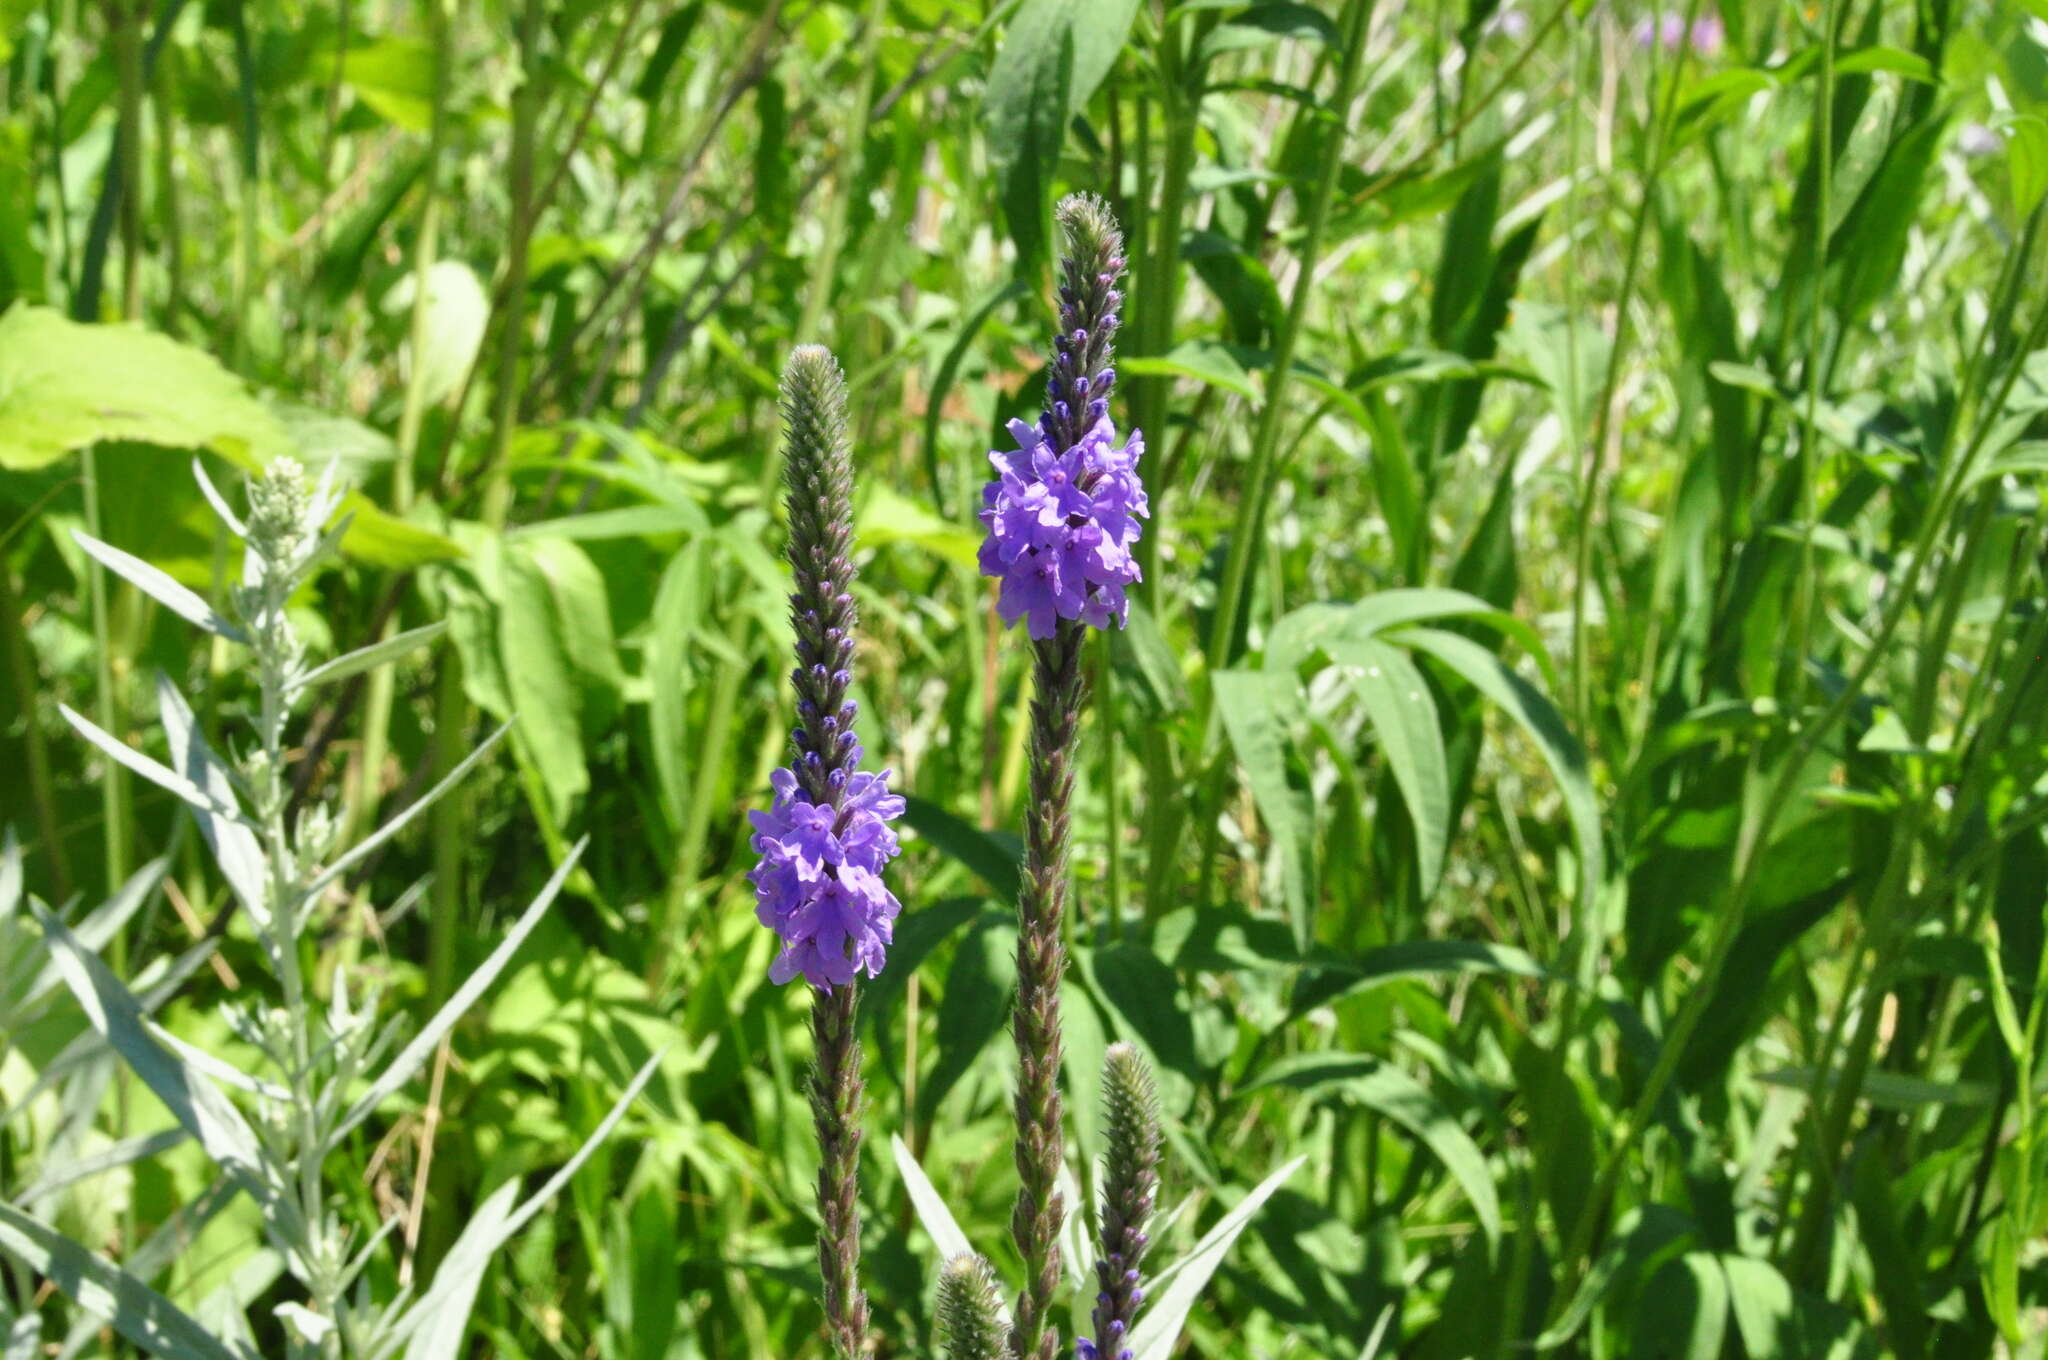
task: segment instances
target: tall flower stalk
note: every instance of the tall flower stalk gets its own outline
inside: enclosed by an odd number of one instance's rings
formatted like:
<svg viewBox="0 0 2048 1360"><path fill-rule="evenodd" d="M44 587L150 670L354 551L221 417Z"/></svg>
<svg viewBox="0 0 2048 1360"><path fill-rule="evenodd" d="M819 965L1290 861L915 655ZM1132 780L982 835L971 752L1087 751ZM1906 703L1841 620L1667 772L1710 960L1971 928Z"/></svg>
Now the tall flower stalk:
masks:
<svg viewBox="0 0 2048 1360"><path fill-rule="evenodd" d="M1151 1241L1147 1230L1157 1201L1157 1173L1161 1140L1156 1093L1151 1073L1131 1044L1117 1042L1106 1051L1103 1081L1103 1101L1106 1142L1100 1248L1096 1269L1099 1293L1092 1317L1095 1336L1077 1344L1078 1360L1134 1360L1127 1343L1143 1299L1140 1268Z"/></svg>
<svg viewBox="0 0 2048 1360"><path fill-rule="evenodd" d="M1015 1310L1009 1345L1016 1360L1052 1360L1060 1345L1049 1316L1061 1282L1058 1237L1065 1211L1056 1183L1063 1160L1062 1107L1057 1081L1062 1051L1059 991L1066 961L1063 942L1078 724L1087 698L1081 659L1087 628L1123 624L1128 613L1124 590L1140 577L1131 549L1148 506L1135 468L1144 446L1136 430L1119 445L1107 402L1115 380L1111 362L1122 297L1117 285L1125 265L1121 232L1105 204L1091 195L1070 195L1056 211L1064 239L1059 288L1059 327L1048 377L1046 408L1036 426L1010 422L1017 449L989 454L998 476L984 491L982 570L1002 581L997 607L1006 624L1025 620L1033 648L1035 692L1031 712L1029 799L1013 1031L1019 1057L1015 1158L1020 1181L1011 1227L1027 1273Z"/></svg>
<svg viewBox="0 0 2048 1360"><path fill-rule="evenodd" d="M773 774L772 808L751 813L760 861L752 873L759 919L783 941L770 975L779 984L801 976L815 989L811 1014L815 1059L809 1090L821 1158L817 1194L821 1225L819 1254L827 1332L841 1358L860 1355L868 1332L868 1307L859 1283L858 1165L863 1095L854 978L879 973L900 907L879 876L899 847L887 821L902 815L903 799L888 793L887 775L859 771L862 750L853 729L857 706L849 699L857 617L853 595L851 471L843 376L829 351L807 345L793 352L782 381L791 560L796 588L790 599L797 663L792 673L799 720L791 736L792 762Z"/></svg>

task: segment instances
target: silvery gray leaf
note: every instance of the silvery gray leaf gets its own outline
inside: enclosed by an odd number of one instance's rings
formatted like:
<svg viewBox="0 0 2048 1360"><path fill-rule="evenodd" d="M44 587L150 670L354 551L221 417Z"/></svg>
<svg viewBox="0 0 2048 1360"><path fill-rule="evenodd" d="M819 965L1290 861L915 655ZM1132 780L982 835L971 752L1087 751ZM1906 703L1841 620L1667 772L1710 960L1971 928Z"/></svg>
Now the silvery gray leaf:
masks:
<svg viewBox="0 0 2048 1360"><path fill-rule="evenodd" d="M1248 1193L1187 1254L1158 1276L1128 1340L1135 1360L1167 1360L1195 1303L1234 1242L1267 1199L1307 1160L1297 1155Z"/></svg>
<svg viewBox="0 0 2048 1360"><path fill-rule="evenodd" d="M238 817L222 817L204 808L194 807L194 819L237 899L259 927L269 923L267 885L268 867L255 831ZM159 710L176 772L203 789L214 802L231 807L237 804L228 770L209 747L188 703L167 676L159 672L157 679Z"/></svg>
<svg viewBox="0 0 2048 1360"><path fill-rule="evenodd" d="M439 621L387 638L337 657L299 676L292 686L293 692L303 692L319 685L348 677L402 656L433 641L446 631L446 621Z"/></svg>
<svg viewBox="0 0 2048 1360"><path fill-rule="evenodd" d="M96 747L122 765L177 796L196 809L239 822L242 812L232 804L220 802L191 780L178 774L112 736L67 706L59 704L59 712L71 726Z"/></svg>
<svg viewBox="0 0 2048 1360"><path fill-rule="evenodd" d="M380 1104L421 1069L437 1045L497 977L552 904L587 844L587 839L576 842L536 898L489 955L369 1087L331 1133L331 1142L338 1142L370 1115Z"/></svg>
<svg viewBox="0 0 2048 1360"><path fill-rule="evenodd" d="M247 641L241 629L219 615L198 595L149 563L80 531L73 531L73 537L80 547L109 570L127 580L166 608L203 630L234 641Z"/></svg>
<svg viewBox="0 0 2048 1360"><path fill-rule="evenodd" d="M414 818L441 798L488 754L510 729L509 723L499 727L489 735L445 777L423 795L336 859L306 887L307 899L315 897L326 887L337 881L351 868L396 834Z"/></svg>
<svg viewBox="0 0 2048 1360"><path fill-rule="evenodd" d="M30 1270L57 1285L83 1307L104 1316L119 1335L152 1354L171 1360L259 1360L253 1351L231 1349L210 1335L202 1325L144 1282L9 1204L0 1203L0 1249Z"/></svg>

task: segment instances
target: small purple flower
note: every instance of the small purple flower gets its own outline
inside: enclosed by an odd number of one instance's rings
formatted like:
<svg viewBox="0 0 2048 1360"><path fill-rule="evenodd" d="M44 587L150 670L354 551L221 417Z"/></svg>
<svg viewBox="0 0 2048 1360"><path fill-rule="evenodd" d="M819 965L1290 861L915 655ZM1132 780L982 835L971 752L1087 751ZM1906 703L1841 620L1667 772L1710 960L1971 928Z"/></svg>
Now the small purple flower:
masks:
<svg viewBox="0 0 2048 1360"><path fill-rule="evenodd" d="M1654 44L1674 53L1688 46L1704 60L1719 54L1725 35L1724 25L1718 14L1708 14L1693 21L1689 26L1683 16L1675 11L1638 21L1632 34L1638 47L1647 49Z"/></svg>
<svg viewBox="0 0 2048 1360"><path fill-rule="evenodd" d="M904 799L887 791L887 774L859 772L846 781L838 808L809 802L790 769L778 769L771 778L775 796L771 809L748 814L756 832L751 844L762 859L748 877L755 887L758 920L776 932L785 945L771 967L770 978L780 985L799 975L824 990L851 982L857 973L879 974L900 906L879 875L898 850L897 838L887 823L903 814Z"/></svg>
<svg viewBox="0 0 2048 1360"><path fill-rule="evenodd" d="M1124 588L1141 578L1131 549L1141 535L1137 519L1149 515L1149 505L1136 468L1143 451L1142 434L1133 430L1122 443L1105 408L1076 443L1065 450L1056 448L1050 414L1035 426L1016 419L1008 423L1018 449L989 453L998 477L986 486L980 520L988 532L979 554L982 572L1003 582L997 608L1007 625L1024 618L1031 639L1051 638L1061 619L1078 620L1094 627L1123 626L1129 610Z"/></svg>

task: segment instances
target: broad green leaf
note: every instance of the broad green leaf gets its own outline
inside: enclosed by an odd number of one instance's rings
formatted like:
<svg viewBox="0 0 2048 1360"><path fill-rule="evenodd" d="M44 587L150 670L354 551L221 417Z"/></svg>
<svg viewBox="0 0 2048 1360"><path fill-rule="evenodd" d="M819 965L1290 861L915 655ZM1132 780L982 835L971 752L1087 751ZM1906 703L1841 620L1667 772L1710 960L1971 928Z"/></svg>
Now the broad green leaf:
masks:
<svg viewBox="0 0 2048 1360"><path fill-rule="evenodd" d="M436 82L434 53L429 45L421 40L386 36L350 50L341 55L339 76L360 99L389 121L410 132L426 133L431 127Z"/></svg>
<svg viewBox="0 0 2048 1360"><path fill-rule="evenodd" d="M1377 947L1350 961L1317 964L1296 983L1290 1011L1295 1016L1348 995L1408 978L1476 973L1495 973L1550 981L1558 980L1526 952L1516 947L1473 940L1421 939Z"/></svg>
<svg viewBox="0 0 2048 1360"><path fill-rule="evenodd" d="M509 544L505 553L498 643L522 742L545 782L557 823L567 818L571 804L590 787L584 752L584 728L599 729L608 722L623 680L613 639L605 580L582 549L565 538L536 538Z"/></svg>
<svg viewBox="0 0 2048 1360"><path fill-rule="evenodd" d="M1402 630L1398 641L1434 656L1506 712L1535 742L1542 757L1558 781L1568 815L1576 835L1580 862L1578 892L1582 909L1589 907L1604 877L1604 855L1600 819L1585 752L1553 704L1495 654L1460 635L1429 628L1410 628Z"/></svg>
<svg viewBox="0 0 2048 1360"><path fill-rule="evenodd" d="M1287 778L1286 717L1300 705L1297 682L1292 675L1246 670L1222 670L1213 676L1216 707L1259 811L1283 864L1281 888L1299 937L1306 938L1307 920L1313 898L1311 867L1314 832L1313 816L1304 795L1296 791Z"/></svg>
<svg viewBox="0 0 2048 1360"><path fill-rule="evenodd" d="M1652 1276L1638 1300L1635 1319L1635 1354L1669 1356L1677 1360L1720 1360L1729 1314L1728 1286L1718 1258L1711 1252L1695 1249L1668 1261Z"/></svg>
<svg viewBox="0 0 2048 1360"><path fill-rule="evenodd" d="M1196 339L1183 342L1164 355L1149 357L1119 357L1117 364L1119 375L1187 377L1255 401L1258 394L1249 374L1237 356L1237 348L1217 341Z"/></svg>
<svg viewBox="0 0 2048 1360"><path fill-rule="evenodd" d="M1497 1194L1483 1152L1433 1094L1402 1069L1370 1056L1330 1052L1297 1054L1271 1064L1256 1079L1237 1089L1238 1097L1280 1086L1314 1096L1337 1095L1371 1109L1407 1129L1430 1148L1465 1192L1490 1243L1499 1243L1501 1224Z"/></svg>
<svg viewBox="0 0 2048 1360"><path fill-rule="evenodd" d="M351 491L344 497L340 513L348 520L338 546L347 557L373 566L402 571L432 563L458 560L464 553L457 541L432 529L398 517L378 507L360 492Z"/></svg>
<svg viewBox="0 0 2048 1360"><path fill-rule="evenodd" d="M1629 1209L1621 1218L1604 1251L1596 1258L1566 1310L1534 1343L1539 1352L1553 1349L1572 1339L1610 1289L1636 1279L1641 1273L1680 1253L1697 1238L1697 1227L1688 1217L1666 1206L1651 1204Z"/></svg>
<svg viewBox="0 0 2048 1360"><path fill-rule="evenodd" d="M54 309L17 304L0 317L0 468L24 470L42 467L77 449L107 441L132 441L176 447L210 447L250 467L290 447L283 429L267 409L247 393L242 382L201 351L135 326L73 322Z"/></svg>
<svg viewBox="0 0 2048 1360"><path fill-rule="evenodd" d="M1450 832L1450 777L1436 710L1424 678L1407 655L1385 642L1369 638L1333 642L1330 654L1366 711L1406 805L1415 836L1423 895L1432 892L1441 874Z"/></svg>
<svg viewBox="0 0 2048 1360"><path fill-rule="evenodd" d="M993 896L1006 903L1014 903L1021 888L1021 847L984 832L936 804L912 794L905 794L904 823L934 844L942 852L969 868L988 885Z"/></svg>
<svg viewBox="0 0 2048 1360"><path fill-rule="evenodd" d="M656 591L645 653L651 754L662 811L672 833L681 833L689 805L698 794L688 781L692 755L687 745L687 701L693 676L689 660L690 641L707 615L704 591L705 542L689 542L669 560Z"/></svg>
<svg viewBox="0 0 2048 1360"><path fill-rule="evenodd" d="M1526 622L1465 591L1437 587L1385 590L1352 603L1316 603L1297 608L1279 620L1269 634L1264 655L1267 670L1294 670L1336 638L1379 636L1410 624L1442 619L1468 619L1486 624L1515 639L1528 650L1551 685L1558 683L1539 634Z"/></svg>
<svg viewBox="0 0 2048 1360"><path fill-rule="evenodd" d="M2006 128L2008 163L2016 218L2025 221L2048 190L2048 119L2038 114L2026 114L2013 118Z"/></svg>
<svg viewBox="0 0 2048 1360"><path fill-rule="evenodd" d="M868 486L859 506L854 539L865 546L904 542L922 548L943 559L968 567L977 563L980 538L943 519L924 506L907 499L878 481Z"/></svg>
<svg viewBox="0 0 2048 1360"><path fill-rule="evenodd" d="M0 1201L0 1248L33 1274L58 1285L83 1308L105 1318L122 1337L152 1354L171 1360L254 1360L254 1353L231 1349L212 1337L205 1328L141 1280L9 1204Z"/></svg>
<svg viewBox="0 0 2048 1360"><path fill-rule="evenodd" d="M1043 229L1047 198L1070 118L1084 106L1110 70L1129 33L1137 10L1137 0L1024 0L1011 19L988 76L985 110L990 155L1003 186L1003 201L1013 237L1026 260L1040 258L1045 248Z"/></svg>
<svg viewBox="0 0 2048 1360"><path fill-rule="evenodd" d="M445 259L434 262L426 271L426 309L424 321L424 347L419 355L413 355L409 330L404 355L407 375L418 363L422 400L431 406L455 394L473 364L488 321L490 301L475 272L463 261ZM405 273L384 300L386 310L410 313L417 290L417 274Z"/></svg>
<svg viewBox="0 0 2048 1360"><path fill-rule="evenodd" d="M1156 1276L1144 1308L1130 1334L1129 1343L1134 1360L1167 1360L1202 1292L1256 1212L1307 1159L1300 1156L1290 1160L1243 1197L1186 1255Z"/></svg>
<svg viewBox="0 0 2048 1360"><path fill-rule="evenodd" d="M582 541L698 533L709 529L710 523L702 508L693 501L685 499L649 505L631 506L555 518L517 526L506 532L508 541L542 537L554 537Z"/></svg>

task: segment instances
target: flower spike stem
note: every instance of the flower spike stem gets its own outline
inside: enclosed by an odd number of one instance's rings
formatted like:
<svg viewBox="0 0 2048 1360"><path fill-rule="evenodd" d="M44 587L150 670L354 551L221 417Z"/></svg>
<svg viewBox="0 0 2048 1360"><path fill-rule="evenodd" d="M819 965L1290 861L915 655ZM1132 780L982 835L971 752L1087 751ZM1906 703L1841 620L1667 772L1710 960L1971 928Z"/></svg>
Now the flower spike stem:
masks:
<svg viewBox="0 0 2048 1360"><path fill-rule="evenodd" d="M856 987L850 983L827 992L814 992L811 1015L815 1061L809 1089L821 1159L817 1189L820 1217L819 1258L827 1326L836 1355L845 1360L860 1356L868 1329L868 1304L859 1285L860 1219L857 1193L863 1088L860 1050L856 1027Z"/></svg>
<svg viewBox="0 0 2048 1360"><path fill-rule="evenodd" d="M1031 710L1030 782L1025 871L1019 906L1018 982L1012 1028L1019 1058L1015 1157L1020 1183L1012 1219L1012 1234L1025 1264L1026 1280L1015 1310L1011 1352L1020 1360L1052 1360L1059 1343L1048 1319L1059 1289L1061 1266L1058 1244L1064 1209L1056 1181L1063 1161L1062 1104L1057 1082L1063 1052L1059 991L1065 964L1063 925L1068 889L1071 796L1075 774L1075 738L1086 697L1085 674L1080 662L1087 629L1075 621L1062 621L1053 637L1033 644L1036 691Z"/></svg>
<svg viewBox="0 0 2048 1360"><path fill-rule="evenodd" d="M1005 580L998 606L1007 623L1027 619L1034 661L1025 865L1019 904L1018 984L1012 1027L1019 1058L1015 1158L1020 1181L1011 1230L1026 1269L1009 1340L1013 1360L1053 1360L1061 1345L1049 1318L1060 1287L1059 1234L1065 1212L1057 1182L1063 1164L1060 987L1066 962L1063 937L1078 729L1088 690L1081 659L1089 628L1123 624L1124 586L1138 579L1130 549L1147 506L1135 468L1143 443L1136 431L1118 448L1108 405L1124 257L1121 235L1105 204L1088 194L1063 199L1057 214L1065 238L1059 286L1059 328L1049 369L1045 411L1036 429L1012 422L1019 451L990 455L1000 477L985 493L983 571Z"/></svg>
<svg viewBox="0 0 2048 1360"><path fill-rule="evenodd" d="M1101 1231L1101 1254L1096 1263L1098 1294L1092 1318L1096 1336L1077 1345L1079 1360L1133 1360L1127 1344L1143 1299L1140 1269L1150 1241L1147 1229L1156 1205L1161 1136L1154 1081L1149 1069L1130 1043L1111 1044L1105 1055L1103 1102L1106 1143Z"/></svg>

